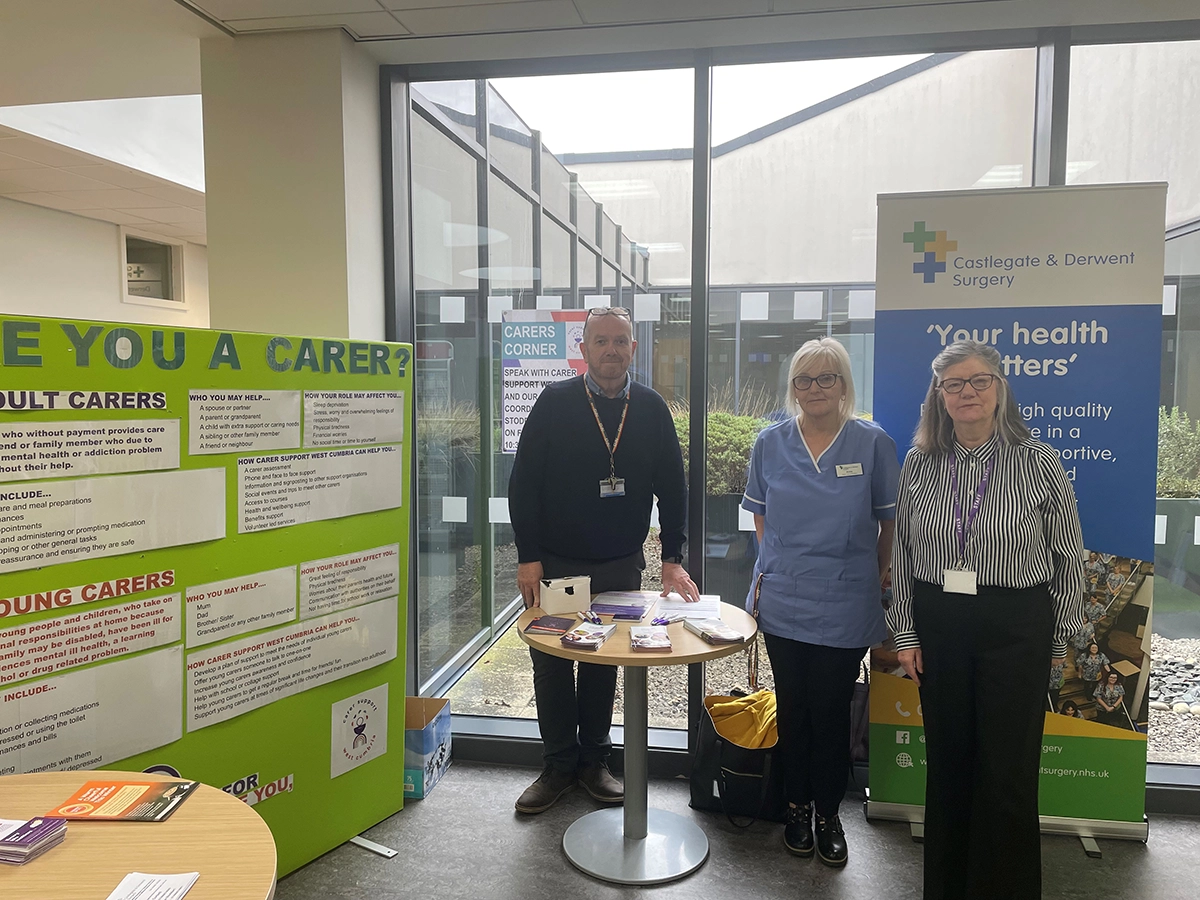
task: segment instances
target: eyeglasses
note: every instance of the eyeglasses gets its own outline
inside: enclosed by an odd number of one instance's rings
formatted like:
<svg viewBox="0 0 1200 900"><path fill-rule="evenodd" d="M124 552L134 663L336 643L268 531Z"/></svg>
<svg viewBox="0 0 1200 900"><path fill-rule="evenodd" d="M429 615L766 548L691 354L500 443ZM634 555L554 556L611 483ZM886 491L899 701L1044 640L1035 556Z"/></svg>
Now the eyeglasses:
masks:
<svg viewBox="0 0 1200 900"><path fill-rule="evenodd" d="M823 373L817 376L797 375L792 380L792 384L795 389L801 391L809 390L814 381L821 388L826 389L834 387L841 376L835 373Z"/></svg>
<svg viewBox="0 0 1200 900"><path fill-rule="evenodd" d="M611 315L627 318L631 318L631 313L628 308L620 307L595 307L588 310L587 318Z"/></svg>
<svg viewBox="0 0 1200 900"><path fill-rule="evenodd" d="M962 392L968 382L975 392L982 392L991 387L997 376L990 374L979 374L967 379L953 378L943 380L938 386L944 393L957 394Z"/></svg>

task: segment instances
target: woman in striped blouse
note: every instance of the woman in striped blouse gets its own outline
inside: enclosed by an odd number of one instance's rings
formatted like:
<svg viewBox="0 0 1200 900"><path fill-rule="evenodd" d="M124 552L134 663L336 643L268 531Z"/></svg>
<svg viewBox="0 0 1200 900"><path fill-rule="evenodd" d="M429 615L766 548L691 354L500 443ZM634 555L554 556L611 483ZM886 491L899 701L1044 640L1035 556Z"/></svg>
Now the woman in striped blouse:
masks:
<svg viewBox="0 0 1200 900"><path fill-rule="evenodd" d="M1004 377L998 351L978 342L959 342L946 347L933 361L933 377L900 479L893 560L893 603L886 614L904 669L920 687L927 753L924 900L954 898L1023 900L1041 897L1038 780L1048 668L1065 660L1067 640L1082 626L1083 547L1074 493L1054 449L1032 438Z"/></svg>

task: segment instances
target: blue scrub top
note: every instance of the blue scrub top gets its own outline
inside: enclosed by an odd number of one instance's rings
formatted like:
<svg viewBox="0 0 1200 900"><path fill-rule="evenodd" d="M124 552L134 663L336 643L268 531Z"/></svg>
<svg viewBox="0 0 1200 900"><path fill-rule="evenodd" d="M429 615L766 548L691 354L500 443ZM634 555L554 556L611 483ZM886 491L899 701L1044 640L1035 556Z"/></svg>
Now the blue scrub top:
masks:
<svg viewBox="0 0 1200 900"><path fill-rule="evenodd" d="M882 605L877 554L879 520L894 519L900 467L895 443L876 423L851 418L821 457L814 459L803 439L795 417L763 429L754 445L742 508L765 517L764 534L746 602L746 611L752 611L755 582L763 572L758 621L763 632L803 642L841 648L868 647L885 639L887 633Z"/></svg>

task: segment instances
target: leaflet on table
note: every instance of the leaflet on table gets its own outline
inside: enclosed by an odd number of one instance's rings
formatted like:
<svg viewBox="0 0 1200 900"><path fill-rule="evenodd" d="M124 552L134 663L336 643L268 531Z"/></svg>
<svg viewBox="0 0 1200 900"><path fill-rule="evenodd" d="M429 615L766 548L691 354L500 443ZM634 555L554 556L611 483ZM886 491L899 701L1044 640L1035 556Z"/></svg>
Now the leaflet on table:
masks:
<svg viewBox="0 0 1200 900"><path fill-rule="evenodd" d="M66 822L63 818L37 817L27 821L0 820L0 863L15 865L22 865L38 857L64 840L66 832Z"/></svg>
<svg viewBox="0 0 1200 900"><path fill-rule="evenodd" d="M604 592L597 595L592 599L590 610L600 615L610 615L617 619L640 620L654 607L658 599L657 592L631 591L633 592Z"/></svg>
<svg viewBox="0 0 1200 900"><path fill-rule="evenodd" d="M672 643L666 626L631 626L630 631L630 646L633 651L671 651Z"/></svg>
<svg viewBox="0 0 1200 900"><path fill-rule="evenodd" d="M0 482L178 468L180 456L179 419L147 419L140 420L8 422L0 426Z"/></svg>
<svg viewBox="0 0 1200 900"><path fill-rule="evenodd" d="M178 645L0 690L0 774L66 770L95 769L178 740L182 734L183 652Z"/></svg>
<svg viewBox="0 0 1200 900"><path fill-rule="evenodd" d="M657 612L661 616L682 616L687 619L697 619L720 618L721 599L720 595L709 595L701 594L699 602L690 602L677 592L672 591L665 597L660 597Z"/></svg>
<svg viewBox="0 0 1200 900"><path fill-rule="evenodd" d="M134 781L122 780L104 781L96 780L86 782L62 804L46 814L66 819L153 822L164 822L200 784L194 781Z"/></svg>
<svg viewBox="0 0 1200 900"><path fill-rule="evenodd" d="M181 900L200 877L198 872L169 875L148 874L135 872L125 876L115 889L109 894L107 900Z"/></svg>
<svg viewBox="0 0 1200 900"><path fill-rule="evenodd" d="M225 470L221 468L201 469L27 483L18 488L0 490L0 532L6 539L0 546L0 572L12 572L81 559L92 559L225 538Z"/></svg>

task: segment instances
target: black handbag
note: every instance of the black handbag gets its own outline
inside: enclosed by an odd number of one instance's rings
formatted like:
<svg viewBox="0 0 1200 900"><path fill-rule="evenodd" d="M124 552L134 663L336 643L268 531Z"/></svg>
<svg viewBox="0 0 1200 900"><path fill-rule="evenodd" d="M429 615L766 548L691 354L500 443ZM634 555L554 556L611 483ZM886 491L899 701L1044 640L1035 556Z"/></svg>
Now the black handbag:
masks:
<svg viewBox="0 0 1200 900"><path fill-rule="evenodd" d="M690 805L693 809L723 812L734 827L747 828L759 819L777 822L784 821L787 808L782 767L779 763L777 747L745 748L720 735L709 709L715 703L728 701L731 695L714 695L705 698L703 713L700 720L690 782ZM757 690L757 640L751 650L749 679L751 687ZM753 613L757 617L761 579L756 583Z"/></svg>

